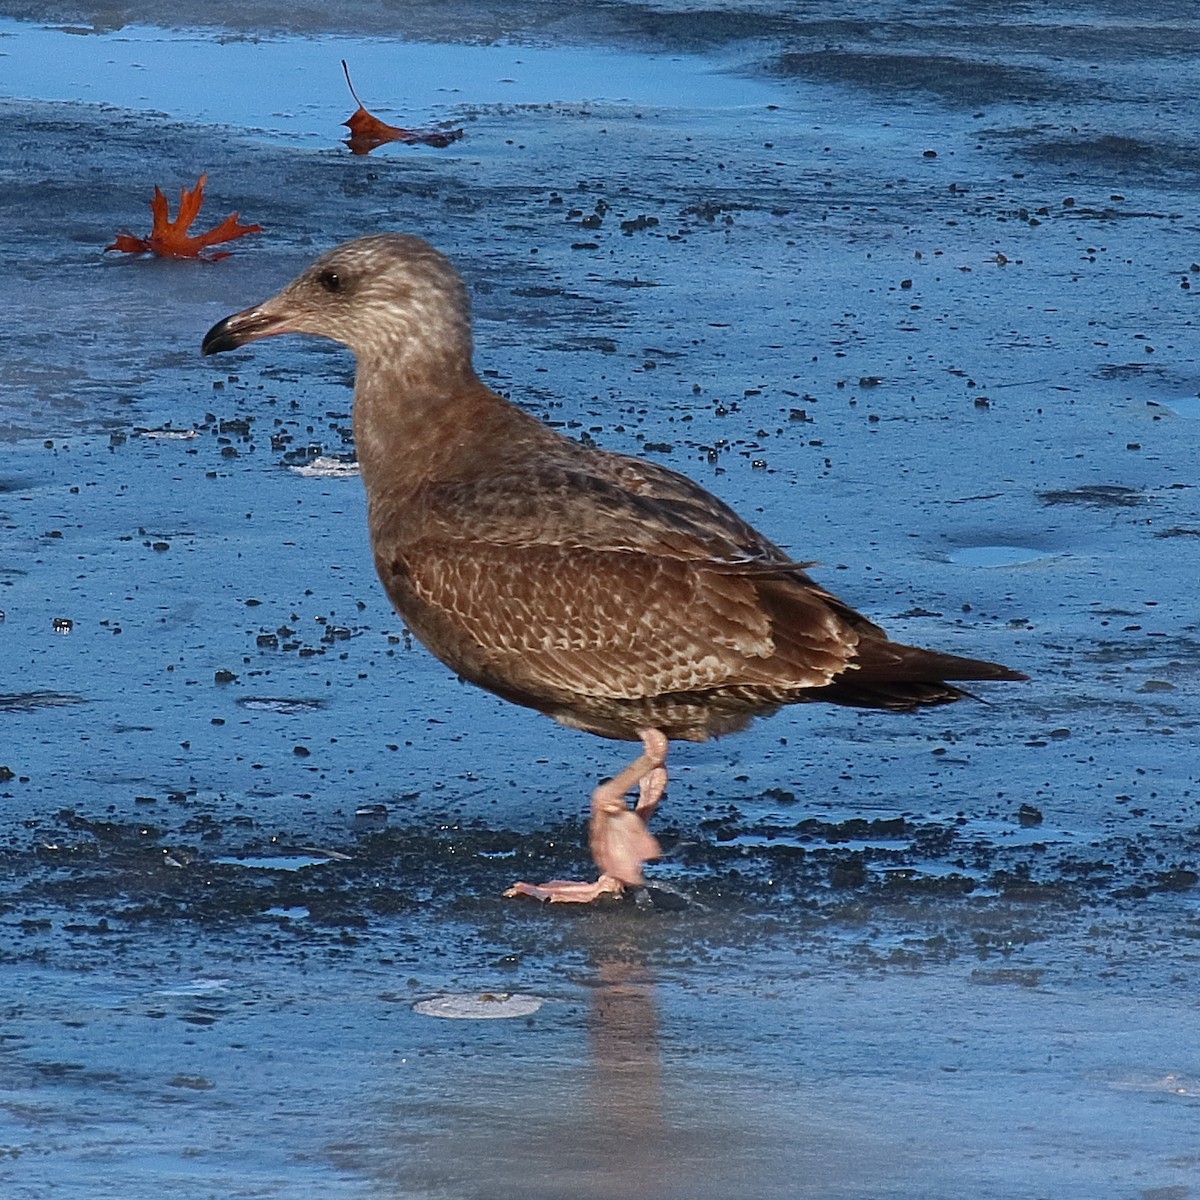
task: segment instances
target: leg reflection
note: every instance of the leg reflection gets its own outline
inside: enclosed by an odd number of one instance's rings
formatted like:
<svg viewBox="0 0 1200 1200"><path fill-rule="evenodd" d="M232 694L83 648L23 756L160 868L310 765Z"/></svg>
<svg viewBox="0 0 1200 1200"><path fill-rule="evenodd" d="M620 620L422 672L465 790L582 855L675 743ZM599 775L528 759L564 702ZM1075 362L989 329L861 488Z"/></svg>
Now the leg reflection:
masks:
<svg viewBox="0 0 1200 1200"><path fill-rule="evenodd" d="M606 1176L614 1195L640 1196L664 1191L669 1160L667 1130L663 1110L662 1079L658 1021L653 982L642 963L628 959L610 959L598 963L594 986L590 996L588 1020L591 1077L585 1097L586 1123L594 1140L595 1168Z"/></svg>

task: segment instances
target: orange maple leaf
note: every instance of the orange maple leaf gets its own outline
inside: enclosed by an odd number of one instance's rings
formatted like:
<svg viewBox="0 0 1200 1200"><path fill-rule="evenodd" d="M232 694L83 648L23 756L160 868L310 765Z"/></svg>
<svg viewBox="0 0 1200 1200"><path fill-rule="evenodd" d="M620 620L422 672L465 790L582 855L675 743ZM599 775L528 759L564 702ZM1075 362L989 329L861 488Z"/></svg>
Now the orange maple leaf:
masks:
<svg viewBox="0 0 1200 1200"><path fill-rule="evenodd" d="M425 144L438 148L443 148L463 137L463 129L415 131L387 124L366 110L354 89L349 74L347 62L342 60L342 65L350 92L359 107L343 124L350 129L350 137L344 142L353 154L364 155L381 145L395 141L411 144Z"/></svg>
<svg viewBox="0 0 1200 1200"><path fill-rule="evenodd" d="M228 252L218 251L205 255L200 253L213 245L230 241L261 230L260 224L242 225L238 223L238 213L233 213L212 229L197 235L189 235L188 230L197 217L203 202L207 176L202 173L194 189L181 188L178 212L174 221L170 220L167 199L156 184L150 206L153 217L152 231L148 237L140 238L123 229L105 250L116 250L133 254L152 253L161 257L188 258L204 258L209 262L230 256Z"/></svg>

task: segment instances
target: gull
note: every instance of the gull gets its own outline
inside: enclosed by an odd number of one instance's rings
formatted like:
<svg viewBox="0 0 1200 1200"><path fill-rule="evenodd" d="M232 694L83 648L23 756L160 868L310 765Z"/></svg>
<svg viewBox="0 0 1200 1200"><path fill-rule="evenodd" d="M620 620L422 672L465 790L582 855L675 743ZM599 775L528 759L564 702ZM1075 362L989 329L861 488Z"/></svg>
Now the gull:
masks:
<svg viewBox="0 0 1200 1200"><path fill-rule="evenodd" d="M367 500L369 536L377 572L391 602L417 640L459 676L505 699L601 737L641 743L638 757L592 792L588 842L600 876L594 881L518 882L504 894L582 904L644 884L643 864L661 854L647 826L665 791L669 740L700 741L737 731L786 705L818 701L898 713L949 703L969 694L950 682L1020 680L1026 676L999 664L901 644L810 578L806 569L697 483L661 465L579 444L543 424L485 385L474 371L471 307L464 281L445 256L418 237L384 232L347 242L325 253L273 297L223 319L205 335L201 352L209 355L282 333L315 335L343 344L357 359L352 427Z"/></svg>

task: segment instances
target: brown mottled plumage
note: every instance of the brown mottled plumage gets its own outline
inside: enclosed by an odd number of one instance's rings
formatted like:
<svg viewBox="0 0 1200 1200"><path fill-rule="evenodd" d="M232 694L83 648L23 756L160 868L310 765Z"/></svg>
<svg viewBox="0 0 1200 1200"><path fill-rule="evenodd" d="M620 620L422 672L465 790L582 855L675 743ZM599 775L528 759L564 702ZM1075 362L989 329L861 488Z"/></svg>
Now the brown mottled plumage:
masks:
<svg viewBox="0 0 1200 1200"><path fill-rule="evenodd" d="M358 360L353 421L376 567L389 597L413 633L457 674L503 697L597 735L643 742L644 754L593 797L592 848L603 875L596 885L518 885L516 891L556 900L579 900L641 881L641 863L658 852L644 826L665 786L666 738L696 741L737 730L788 703L815 701L902 711L954 701L964 693L944 680L1013 680L1025 677L1000 665L902 645L811 580L803 568L696 483L659 465L578 445L487 389L473 371L469 297L459 275L440 253L416 237L383 233L346 243L323 255L275 297L217 323L204 339L203 353L215 353L276 333L307 333L331 338L349 347ZM627 811L623 795L635 782L641 786L638 809Z"/></svg>

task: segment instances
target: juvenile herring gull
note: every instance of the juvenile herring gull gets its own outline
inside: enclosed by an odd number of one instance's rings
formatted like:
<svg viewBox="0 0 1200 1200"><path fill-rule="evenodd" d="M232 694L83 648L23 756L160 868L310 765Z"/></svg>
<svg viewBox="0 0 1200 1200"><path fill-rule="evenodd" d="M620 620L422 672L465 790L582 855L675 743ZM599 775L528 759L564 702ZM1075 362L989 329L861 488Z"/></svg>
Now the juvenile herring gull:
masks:
<svg viewBox="0 0 1200 1200"><path fill-rule="evenodd" d="M470 302L463 281L444 255L412 235L380 234L345 243L324 254L274 297L219 321L204 338L203 354L230 350L261 337L290 333L318 335L346 345L357 359L352 425L368 506L369 535L378 574L394 607L415 636L455 673L501 697L602 737L642 742L642 754L592 794L589 843L601 876L596 882L518 883L505 894L583 903L643 882L642 864L660 853L646 826L665 790L668 739L698 741L735 731L787 704L816 701L901 712L956 701L965 693L945 680L1019 680L1026 677L1001 665L903 645L810 579L805 569L699 485L663 466L577 444L525 413L484 385L473 370ZM639 797L631 810L624 797L636 784Z"/></svg>

